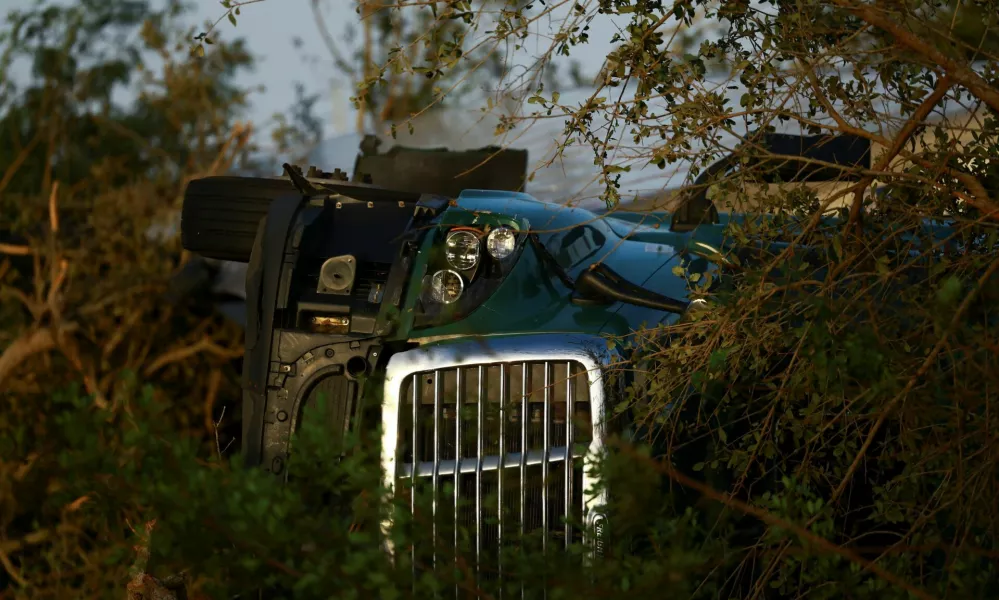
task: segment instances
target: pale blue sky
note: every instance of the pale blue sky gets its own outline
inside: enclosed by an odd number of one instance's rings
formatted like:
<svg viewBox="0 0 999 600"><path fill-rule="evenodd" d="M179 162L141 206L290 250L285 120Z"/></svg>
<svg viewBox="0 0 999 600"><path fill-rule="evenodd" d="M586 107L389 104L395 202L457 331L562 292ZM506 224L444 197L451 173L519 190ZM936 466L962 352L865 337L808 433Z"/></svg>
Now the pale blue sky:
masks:
<svg viewBox="0 0 999 600"><path fill-rule="evenodd" d="M252 87L263 85L267 90L254 94L251 116L259 131L266 128L272 113L288 108L295 99L295 82L303 82L309 92L321 94L315 112L324 124L325 142L310 154L310 159L327 169L351 167L359 139L355 135L355 114L348 101L352 93L350 81L335 71L311 10L311 0L266 0L244 7L236 28L223 19L216 33L224 38L244 37L258 61L256 72L243 76L242 84ZM550 199L591 194L597 172L590 149L578 145L561 154L561 160L548 165L557 141L563 138L562 121L547 119L517 130L504 140L494 137L495 117L484 120L473 102L451 103L445 114L426 115L415 136L400 134L397 142L410 146L472 148L498 143L529 149L532 167L540 170L527 190ZM634 168L621 179L623 194L680 186L688 166L682 162L663 171L646 165L643 148L622 151L613 158ZM591 23L590 44L574 48L572 57L580 62L588 75L597 73L612 48L610 41L616 28L613 20L602 15ZM322 0L324 18L342 53L348 51L345 39L346 27L360 24L353 0ZM188 0L195 6L191 17L198 22L217 19L225 13L217 0ZM541 52L542 38L536 35L511 61L522 65ZM0 16L11 10L28 8L37 0L0 0ZM577 105L584 102L589 90L562 94L562 103ZM732 99L734 107L743 90L738 86L720 91ZM558 25L542 18L537 25L544 31ZM303 43L296 49L291 40L297 36ZM257 142L266 146L268 138L260 135ZM75 0L53 0L66 5ZM635 156L635 164L628 163L628 156ZM151 0L155 4L165 0Z"/></svg>
<svg viewBox="0 0 999 600"><path fill-rule="evenodd" d="M256 98L254 113L257 119L263 119L294 102L294 83L301 80L313 91L323 95L318 114L326 119L327 136L354 132L355 115L349 101L352 92L349 81L335 70L312 13L311 0L266 0L244 8L236 29L225 21L218 26L224 35L238 35L246 38L259 60L258 72L247 78L247 83L267 85L268 90ZM356 4L351 0L322 0L323 18L340 50L344 55L349 50L344 39L347 26L360 27L360 18L355 11ZM592 38L595 42L580 48L573 58L580 61L586 71L594 71L599 68L611 47L609 43L615 25L608 19L593 24ZM198 0L199 17L205 19L222 14L217 0ZM302 48L293 48L292 39L297 36L302 40Z"/></svg>
<svg viewBox="0 0 999 600"><path fill-rule="evenodd" d="M315 164L351 168L357 149L355 113L350 105L351 83L334 69L312 13L311 0L265 0L243 8L236 28L223 19L215 34L223 38L244 37L257 60L257 70L242 77L242 84L254 87L262 85L267 89L252 96L253 106L250 116L259 130L264 129L272 114L289 107L295 99L295 82L303 82L309 92L321 94L315 113L323 120L326 143L312 153ZM418 127L419 135L412 137L401 133L398 141L407 145L457 148L478 147L497 142L491 135L496 123L489 121L475 122L478 107L465 104L454 106L442 122ZM572 57L582 64L585 74L595 74L612 48L610 41L616 26L607 16L592 23L590 45L577 48ZM322 0L324 19L342 53L348 51L344 37L347 26L360 24L353 0ZM555 138L560 137L561 124L548 120L536 134L511 140L512 146L529 148L533 162L543 160ZM567 178L584 182L592 178L592 158L584 153L580 159L545 169L560 182ZM217 0L191 0L195 8L190 17L198 24L225 14ZM525 64L542 51L543 38L526 43L526 49L516 54L514 63ZM37 0L0 0L0 14L5 16L9 9L29 9ZM542 29L558 26L546 19L538 23ZM75 0L50 0L50 3L68 4ZM301 38L302 46L296 49L291 40ZM268 137L260 136L257 141L266 147ZM560 187L564 184L545 184L545 188ZM129 99L126 92L118 97L122 101ZM21 65L20 73L25 73L26 65ZM154 5L163 0L152 0Z"/></svg>
<svg viewBox="0 0 999 600"><path fill-rule="evenodd" d="M258 61L256 72L244 77L242 83L250 86L265 85L266 91L254 95L251 118L262 126L274 112L287 108L295 99L294 85L298 81L304 83L308 91L322 95L316 112L324 121L327 137L354 132L354 113L348 102L351 95L350 82L334 69L312 13L310 0L265 0L242 8L237 28L224 20L218 26L216 34L224 38L244 37ZM360 25L353 0L322 0L324 20L343 53L347 51L344 35L348 25ZM613 24L606 20L594 23L591 34L594 41L589 47L582 47L574 57L582 63L587 72L598 69L610 48L609 40L613 32ZM199 22L216 19L225 13L217 0L190 0L194 8L191 16ZM30 8L37 0L0 0L0 15L5 16L9 10ZM296 49L291 41L296 37L301 38L302 46ZM58 4L69 4L74 0L52 0Z"/></svg>
<svg viewBox="0 0 999 600"><path fill-rule="evenodd" d="M274 112L288 108L295 99L295 82L303 82L308 92L321 94L315 112L324 124L325 142L310 155L310 159L330 170L334 165L350 169L357 149L355 114L349 103L351 83L334 69L311 10L311 0L265 0L242 8L237 28L223 19L214 35L223 39L245 38L251 51L257 57L257 70L242 77L242 84L252 87L263 85L266 89L253 95L251 117L259 131L264 130ZM418 136L399 135L398 142L410 146L474 148L496 143L507 143L530 151L532 167L541 169L528 189L541 196L555 198L590 194L598 171L592 163L592 151L584 147L573 148L555 163L543 167L562 135L562 122L554 120L539 121L527 131L521 127L509 138L501 140L493 137L496 118L479 120L478 106L465 103L455 104L444 114L417 126ZM616 29L614 19L600 15L591 23L590 44L574 48L572 57L582 65L584 74L593 75L599 70L612 47L610 41ZM342 52L349 52L344 36L348 26L361 24L353 0L322 0L324 19ZM622 178L623 191L655 190L678 185L685 169L642 169L636 169ZM199 24L225 15L218 0L190 0L194 7L191 18ZM529 64L548 44L542 35L529 39L525 49L512 55L513 64ZM30 7L37 0L0 0L0 14ZM543 33L553 33L562 11L551 18L539 19L536 25ZM584 102L589 90L579 90L574 93L562 93L562 101L573 104ZM269 138L260 135L257 142L266 147ZM296 36L303 42L299 49L291 42ZM67 5L75 0L50 0Z"/></svg>
<svg viewBox="0 0 999 600"><path fill-rule="evenodd" d="M295 99L294 87L296 82L303 82L309 92L322 94L316 113L325 123L327 136L345 132L337 130L353 125L353 116L342 114L344 110L349 110L350 83L333 69L329 55L321 40L309 0L268 0L243 8L236 28L225 20L217 26L222 37L244 37L258 61L256 72L245 77L246 85L265 85L267 90L254 96L253 121L265 122L273 113L288 108ZM360 22L348 0L326 0L327 7L324 14L334 38L342 38L346 22ZM224 14L217 0L197 0L195 11L201 20L217 18ZM296 36L302 40L301 48L294 48L292 41ZM335 107L341 114L334 118Z"/></svg>

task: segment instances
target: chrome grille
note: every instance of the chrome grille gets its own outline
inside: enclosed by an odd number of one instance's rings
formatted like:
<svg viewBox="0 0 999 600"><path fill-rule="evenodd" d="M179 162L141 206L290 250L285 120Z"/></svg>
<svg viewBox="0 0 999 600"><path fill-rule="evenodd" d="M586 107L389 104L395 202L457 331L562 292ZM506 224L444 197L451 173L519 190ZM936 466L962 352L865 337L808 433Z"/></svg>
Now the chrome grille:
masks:
<svg viewBox="0 0 999 600"><path fill-rule="evenodd" d="M501 543L506 532L539 533L543 550L556 543L566 545L578 540L567 517L582 515L582 460L592 436L588 382L583 366L575 362L538 361L467 366L413 373L403 384L400 417L400 457L396 476L412 480L415 488L428 478L433 489L433 517L435 545L442 535L452 536L455 549L463 546L459 535L464 529L481 572L501 574L498 554L489 551ZM569 447L573 460L565 461Z"/></svg>
<svg viewBox="0 0 999 600"><path fill-rule="evenodd" d="M419 548L390 548L391 552L411 554L414 569L433 568L460 552L478 580L505 580L500 549L520 547L522 533L540 550L549 551L582 541L583 532L573 524L589 523L605 500L602 494L594 495L590 475L585 465L603 449L601 417L606 403L602 371L619 357L602 338L562 334L512 336L417 348L391 357L386 376L382 451L387 483L403 496L418 525L432 531L434 544Z"/></svg>

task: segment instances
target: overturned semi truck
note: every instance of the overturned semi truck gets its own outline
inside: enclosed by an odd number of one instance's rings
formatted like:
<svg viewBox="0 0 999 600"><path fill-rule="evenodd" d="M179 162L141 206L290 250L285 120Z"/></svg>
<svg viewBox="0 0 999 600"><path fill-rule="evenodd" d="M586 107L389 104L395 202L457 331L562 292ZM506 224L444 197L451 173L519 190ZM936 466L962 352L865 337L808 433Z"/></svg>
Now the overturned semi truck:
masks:
<svg viewBox="0 0 999 600"><path fill-rule="evenodd" d="M527 162L526 152L492 149L463 153L396 148L382 155L369 146L357 160L352 181L341 171L300 170L287 164L284 178L212 177L191 182L185 197L182 224L183 247L212 259L246 262L243 454L249 463L286 479L291 437L320 396L330 399L321 418L333 444L350 430L381 430L380 452L386 485L427 482L438 495L448 482L456 492L447 502L472 501L476 514L441 511L439 519L463 520L478 547L501 544L506 532L540 532L549 548L571 544L583 535L569 524L582 522L590 532L604 528L602 508L618 490L603 489L588 466L604 452L608 435L632 427L627 412L610 418L609 410L636 375L618 366L635 358L633 349L607 340L623 339L644 326L672 326L704 302L693 298L686 279L672 274L673 265L699 269L721 281L731 240L725 235L727 224L754 217L721 211L707 196L708 179L747 165L727 158L706 171L677 211L615 211L600 215L585 209L542 202L521 191ZM805 137L765 134L762 142L779 149L780 159L753 165L774 181L818 181L849 177L870 158L870 145L855 137ZM497 506L480 504L485 490L500 492Z"/></svg>

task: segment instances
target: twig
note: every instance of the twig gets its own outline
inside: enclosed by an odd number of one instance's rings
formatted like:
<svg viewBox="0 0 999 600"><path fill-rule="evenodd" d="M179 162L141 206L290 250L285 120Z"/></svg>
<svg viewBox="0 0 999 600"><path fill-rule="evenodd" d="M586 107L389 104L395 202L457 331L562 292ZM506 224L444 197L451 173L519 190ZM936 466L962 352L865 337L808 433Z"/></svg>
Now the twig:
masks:
<svg viewBox="0 0 999 600"><path fill-rule="evenodd" d="M265 1L263 0L244 0L237 2L230 2L226 12L213 23L211 25L207 31L203 33L201 39L207 38L222 20L228 17L241 7Z"/></svg>
<svg viewBox="0 0 999 600"><path fill-rule="evenodd" d="M220 448L220 443L218 435L218 431L225 414L225 409L224 405L219 418L214 424L214 435L216 443L216 447L220 460L224 454L229 448L232 444L234 440L230 439L229 443L227 445L224 449Z"/></svg>
<svg viewBox="0 0 999 600"><path fill-rule="evenodd" d="M27 256L32 254L32 251L30 247L22 245L15 245L3 243L0 243L0 254L3 254L15 256Z"/></svg>
<svg viewBox="0 0 999 600"><path fill-rule="evenodd" d="M53 267L52 278L46 298L45 306L47 311L52 315L53 321L58 322L61 316L60 296L59 294L67 276L69 264L65 259L60 259Z"/></svg>
<svg viewBox="0 0 999 600"><path fill-rule="evenodd" d="M52 188L50 194L48 204L50 227L53 236L59 232L59 220L57 204L57 195L59 187L59 180L53 182Z"/></svg>
<svg viewBox="0 0 999 600"><path fill-rule="evenodd" d="M0 193L2 193L13 179L17 172L40 142L42 138L42 133L45 129L39 128L28 144L23 147L13 161L6 169L0 181Z"/></svg>
<svg viewBox="0 0 999 600"><path fill-rule="evenodd" d="M38 545L48 540L52 535L54 531L47 529L41 529L28 534L20 539L0 541L0 553L14 553L19 551L23 548L30 546ZM55 533L61 533L69 529L66 527L57 527Z"/></svg>
<svg viewBox="0 0 999 600"><path fill-rule="evenodd" d="M210 435L215 430L216 426L213 416L213 410L221 380L222 372L216 368L211 371L208 376L207 388L203 405L203 416L206 430Z"/></svg>
<svg viewBox="0 0 999 600"><path fill-rule="evenodd" d="M101 409L106 409L109 405L98 382L92 365L88 368L84 363L81 357L76 343L71 336L60 334L57 340L58 346L62 354L72 365L81 376L85 387L88 393L94 396L94 405Z"/></svg>
<svg viewBox="0 0 999 600"><path fill-rule="evenodd" d="M4 552L3 548L0 548L0 565L1 563L8 574L20 587L28 587L28 582L19 572L10 559L8 555Z"/></svg>
<svg viewBox="0 0 999 600"><path fill-rule="evenodd" d="M166 366L175 362L181 361L202 352L208 352L220 357L230 359L241 356L243 353L242 349L236 350L227 349L219 346L210 339L206 337L190 345L172 350L160 356L145 369L144 374L149 376Z"/></svg>
<svg viewBox="0 0 999 600"><path fill-rule="evenodd" d="M116 329L114 333L105 344L102 353L103 359L107 360L124 339L128 331L145 316L144 310L136 310L129 314Z"/></svg>

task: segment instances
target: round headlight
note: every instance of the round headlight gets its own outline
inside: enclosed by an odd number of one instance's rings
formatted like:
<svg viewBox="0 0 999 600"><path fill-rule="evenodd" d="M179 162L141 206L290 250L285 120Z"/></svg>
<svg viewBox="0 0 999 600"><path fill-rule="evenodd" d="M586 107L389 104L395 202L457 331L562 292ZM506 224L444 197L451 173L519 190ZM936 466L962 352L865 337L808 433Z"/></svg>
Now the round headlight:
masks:
<svg viewBox="0 0 999 600"><path fill-rule="evenodd" d="M498 227L489 234L486 241L486 248L490 255L499 260L507 258L514 252L516 245L516 234L510 227Z"/></svg>
<svg viewBox="0 0 999 600"><path fill-rule="evenodd" d="M459 270L468 270L474 268L478 262L479 256L479 239L477 235L471 231L459 230L450 233L446 239L446 256L449 263L455 268Z"/></svg>
<svg viewBox="0 0 999 600"><path fill-rule="evenodd" d="M460 274L451 270L442 270L437 272L432 276L430 288L431 296L435 301L445 304L453 303L459 299L464 289L464 283Z"/></svg>

